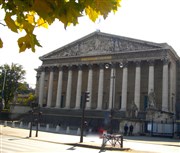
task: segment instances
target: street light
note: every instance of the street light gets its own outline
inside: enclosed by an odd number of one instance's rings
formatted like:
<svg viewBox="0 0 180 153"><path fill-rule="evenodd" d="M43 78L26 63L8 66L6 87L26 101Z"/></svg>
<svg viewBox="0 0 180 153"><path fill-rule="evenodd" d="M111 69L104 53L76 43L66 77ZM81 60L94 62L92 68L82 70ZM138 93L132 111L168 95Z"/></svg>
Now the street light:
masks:
<svg viewBox="0 0 180 153"><path fill-rule="evenodd" d="M85 116L85 108L86 102L89 102L89 98L90 92L89 91L85 91L83 94L82 107L82 112L81 125L81 130L80 139L80 143L84 142L83 141L83 137L85 122L84 120Z"/></svg>
<svg viewBox="0 0 180 153"><path fill-rule="evenodd" d="M112 82L109 84L111 84L110 89L111 90L110 95L111 97L109 99L109 107L110 105L110 99L111 101L110 119L110 134L113 134L113 122L114 108L115 93L115 79L116 77L115 72L115 68L116 64L114 63L109 63L111 64L107 63L109 64L105 64L105 69L109 69L111 66L111 77L110 77ZM120 69L121 68L123 67L123 63L121 61L119 64Z"/></svg>
<svg viewBox="0 0 180 153"><path fill-rule="evenodd" d="M2 69L4 70L4 77L2 91L2 109L4 109L5 104L4 95L4 91L6 79L6 73L7 73L6 69Z"/></svg>

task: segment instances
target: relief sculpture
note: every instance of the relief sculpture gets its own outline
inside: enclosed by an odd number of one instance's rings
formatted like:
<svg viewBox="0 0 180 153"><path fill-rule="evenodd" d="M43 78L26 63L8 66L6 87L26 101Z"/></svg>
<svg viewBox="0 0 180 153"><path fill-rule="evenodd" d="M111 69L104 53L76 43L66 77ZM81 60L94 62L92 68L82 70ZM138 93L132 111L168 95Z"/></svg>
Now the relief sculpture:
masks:
<svg viewBox="0 0 180 153"><path fill-rule="evenodd" d="M138 51L148 49L157 48L157 46L150 45L140 41L133 41L130 39L126 38L126 39L119 37L114 38L113 36L107 36L95 35L93 36L92 36L83 40L75 42L70 45L59 48L59 51L57 50L50 55L49 56L48 58L58 57L75 56L97 55L104 54L108 54L118 52L126 52L138 50Z"/></svg>

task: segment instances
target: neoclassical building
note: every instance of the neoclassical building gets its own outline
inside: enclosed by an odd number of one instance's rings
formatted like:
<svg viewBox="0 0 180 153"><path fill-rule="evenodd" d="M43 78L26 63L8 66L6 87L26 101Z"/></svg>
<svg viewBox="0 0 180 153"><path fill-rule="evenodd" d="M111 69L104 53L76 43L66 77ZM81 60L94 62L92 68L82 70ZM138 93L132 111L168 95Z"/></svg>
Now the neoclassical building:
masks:
<svg viewBox="0 0 180 153"><path fill-rule="evenodd" d="M85 91L90 91L90 98L85 107L85 117L89 124L93 128L97 128L106 124L112 119L111 123L114 129L122 131L125 123L134 124L136 132L144 132L148 130L148 123L152 120L157 123L169 123L171 122L176 109L177 87L177 61L180 61L178 56L171 46L165 43L161 44L124 37L100 32L99 30L51 52L41 57L42 64L37 70L37 84L36 89L38 98L38 102L43 112L45 121L48 122L50 121L64 124L77 126L80 122L82 109L82 96ZM113 113L110 119L110 112Z"/></svg>

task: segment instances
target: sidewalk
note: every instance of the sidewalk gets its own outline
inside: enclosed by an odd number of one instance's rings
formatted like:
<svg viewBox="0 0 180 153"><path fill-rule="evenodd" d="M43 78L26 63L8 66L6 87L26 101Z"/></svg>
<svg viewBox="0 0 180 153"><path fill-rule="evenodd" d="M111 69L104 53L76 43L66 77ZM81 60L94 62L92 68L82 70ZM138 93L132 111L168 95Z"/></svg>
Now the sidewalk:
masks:
<svg viewBox="0 0 180 153"><path fill-rule="evenodd" d="M83 137L83 143L80 143L80 136L76 135L63 134L47 132L39 131L38 133L38 137L35 137L35 133L34 129L32 132L32 136L33 137L29 138L29 129L16 128L8 127L10 126L5 127L2 125L0 125L0 135L4 135L13 136L21 138L27 138L39 141L43 141L45 142L61 144L77 146L85 147L90 148L95 148L101 150L102 141L97 134L87 134L89 135ZM124 137L123 146L123 148L117 147L111 147L109 143L103 150L110 150L129 151L132 153L139 153L146 152L152 153L153 148L151 147L154 145L163 147L170 146L176 148L176 149L180 147L180 144L179 139L162 138L158 137L137 136L136 136L126 136L128 137ZM149 149L145 148L149 146ZM145 147L144 149L141 147Z"/></svg>

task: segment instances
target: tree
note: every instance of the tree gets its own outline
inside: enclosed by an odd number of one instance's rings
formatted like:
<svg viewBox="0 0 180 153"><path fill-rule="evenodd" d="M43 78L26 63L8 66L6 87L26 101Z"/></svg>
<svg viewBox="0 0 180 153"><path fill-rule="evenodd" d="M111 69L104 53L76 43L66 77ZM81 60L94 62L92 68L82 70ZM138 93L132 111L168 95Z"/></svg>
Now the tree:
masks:
<svg viewBox="0 0 180 153"><path fill-rule="evenodd" d="M13 62L11 65L5 64L1 66L0 67L0 85L1 97L1 101L4 100L5 109L7 109L9 108L9 104L12 100L13 101L14 96L17 91L18 87L18 84L24 80L25 73L26 73L22 66L17 64L13 64Z"/></svg>
<svg viewBox="0 0 180 153"><path fill-rule="evenodd" d="M4 11L4 23L0 22L1 25L7 26L12 31L16 33L23 31L25 31L25 36L19 38L18 41L19 51L22 52L30 48L35 53L35 46L41 46L37 39L35 34L33 33L35 28L39 27L43 27L48 28L48 25L51 25L56 19L63 23L65 28L71 24L75 25L78 24L78 18L87 15L94 23L99 16L103 16L105 19L111 11L116 12L120 4L121 0L0 0L0 9ZM3 42L0 37L0 47L3 48Z"/></svg>
<svg viewBox="0 0 180 153"><path fill-rule="evenodd" d="M35 102L36 101L35 90L31 88L29 88L29 85L25 82L21 83L19 83L18 86L17 97L17 101L15 102L20 103L26 105L30 105L31 102Z"/></svg>
<svg viewBox="0 0 180 153"><path fill-rule="evenodd" d="M32 91L29 89L29 84L28 86L27 82L22 82L21 84L21 81L18 85L18 93L21 94L28 94Z"/></svg>

